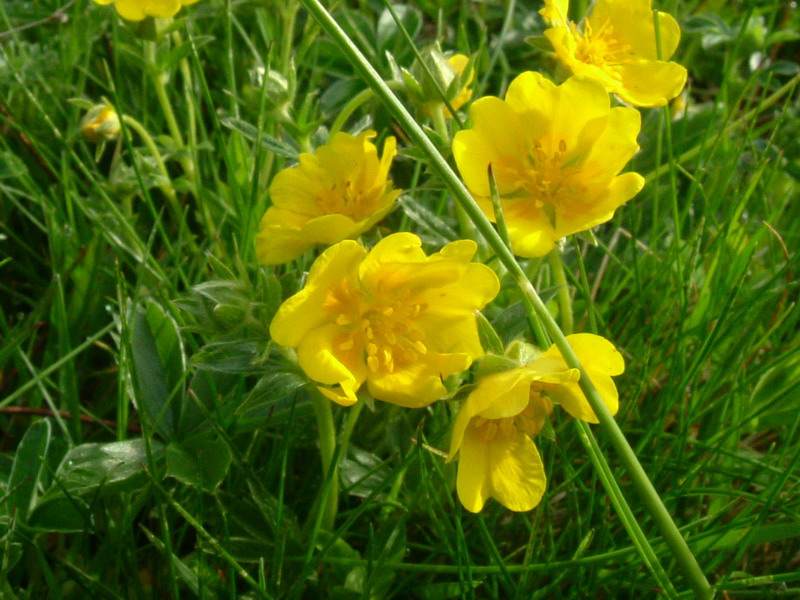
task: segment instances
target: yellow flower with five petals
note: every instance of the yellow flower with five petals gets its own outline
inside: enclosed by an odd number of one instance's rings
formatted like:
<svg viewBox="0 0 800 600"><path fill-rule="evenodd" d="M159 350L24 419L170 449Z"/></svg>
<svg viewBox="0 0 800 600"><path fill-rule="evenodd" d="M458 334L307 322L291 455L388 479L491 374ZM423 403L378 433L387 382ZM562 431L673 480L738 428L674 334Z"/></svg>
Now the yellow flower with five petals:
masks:
<svg viewBox="0 0 800 600"><path fill-rule="evenodd" d="M494 498L512 511L528 511L539 503L545 490L546 478L541 458L532 437L539 433L554 404L559 404L573 417L596 423L597 417L579 387L580 371L568 367L557 347L553 346L523 366L481 378L460 410L454 423L448 460L453 460L458 453L457 493L464 507L471 512L480 512L488 498ZM624 372L624 359L610 342L599 336L588 334L573 334L566 337L612 414L618 410L618 393L611 376Z"/></svg>
<svg viewBox="0 0 800 600"><path fill-rule="evenodd" d="M428 257L422 249L420 239L411 233L397 233L384 238L369 253L356 241L345 240L327 249L313 264L303 289L282 304L270 326L271 339L284 346L297 349L298 363L309 378L321 384L320 391L331 400L346 406L357 402L356 394L363 383L374 398L406 407L424 407L447 394L443 379L466 370L475 359L483 355L474 314L495 297L499 290L499 279L487 265L471 262L477 246L472 240L454 241Z"/></svg>
<svg viewBox="0 0 800 600"><path fill-rule="evenodd" d="M341 132L335 134L329 144L319 147L315 153L302 153L299 158L299 165L285 169L276 175L270 187L272 205L265 213L260 223L256 243L257 258L264 264L281 264L296 258L315 245L330 245L345 239L354 238L368 230L390 212L402 190L393 189L387 176L397 149L395 138L389 137L384 141L383 154L379 159L377 147L369 141L377 133L368 131L356 136Z"/></svg>
<svg viewBox="0 0 800 600"><path fill-rule="evenodd" d="M578 25L567 20L568 0L545 0L545 7L539 12L552 27L543 32L550 41L558 57L575 75L590 76L601 82L607 90L633 105L647 107L662 106L680 93L686 82L687 70L677 63L668 61L676 49L680 39L680 27L674 18L666 13L658 12L658 27L662 60L658 56L654 16L650 0L598 0L591 13Z"/></svg>
<svg viewBox="0 0 800 600"><path fill-rule="evenodd" d="M198 1L196 0L94 0L95 3L103 5L114 3L118 13L124 18L131 21L140 21L150 16L154 17L165 18L172 17L179 11L182 6L189 5Z"/></svg>
<svg viewBox="0 0 800 600"><path fill-rule="evenodd" d="M637 173L618 174L639 148L636 140L642 121L638 111L628 107L611 108L609 95L594 79L572 77L558 87L536 72L525 72L513 80L503 100L492 96L480 98L471 105L472 128L459 131L453 140L453 153L460 172L467 186L483 210L491 219L495 219L491 199L488 172L490 166L495 179L514 252L521 257L541 256L549 252L562 237L588 229L611 219L615 209L635 195L644 186L644 179Z"/></svg>

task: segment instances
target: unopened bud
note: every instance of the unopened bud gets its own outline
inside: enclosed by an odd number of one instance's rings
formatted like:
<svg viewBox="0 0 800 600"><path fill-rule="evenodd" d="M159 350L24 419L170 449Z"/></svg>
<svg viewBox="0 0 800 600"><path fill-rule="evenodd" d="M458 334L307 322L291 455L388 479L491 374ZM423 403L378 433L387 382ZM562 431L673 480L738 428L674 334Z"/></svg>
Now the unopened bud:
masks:
<svg viewBox="0 0 800 600"><path fill-rule="evenodd" d="M92 107L83 118L80 125L82 134L88 138L95 141L110 141L116 139L120 132L120 121L117 113L112 106L105 104L99 104Z"/></svg>

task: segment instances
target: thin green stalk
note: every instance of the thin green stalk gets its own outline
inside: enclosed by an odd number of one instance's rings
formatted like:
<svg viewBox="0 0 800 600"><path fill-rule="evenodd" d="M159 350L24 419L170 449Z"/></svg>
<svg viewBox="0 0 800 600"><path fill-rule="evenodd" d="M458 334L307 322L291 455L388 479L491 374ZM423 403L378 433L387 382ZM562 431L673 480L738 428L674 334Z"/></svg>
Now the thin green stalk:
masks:
<svg viewBox="0 0 800 600"><path fill-rule="evenodd" d="M157 167L165 182L158 186L167 198L177 224L179 224L181 219L181 211L168 171L162 158L159 150L151 136L140 122L134 118L124 114L122 118L128 126L136 132L147 147Z"/></svg>
<svg viewBox="0 0 800 600"><path fill-rule="evenodd" d="M432 109L432 117L435 131L439 135L446 147L450 148L451 141L444 111L445 107L441 104L436 104Z"/></svg>
<svg viewBox="0 0 800 600"><path fill-rule="evenodd" d="M338 24L318 0L300 0L305 7L331 37L365 79L415 144L428 156L430 167L445 183L514 279L525 297L530 301L548 333L552 337L568 365L579 370L581 374L579 384L626 469L648 512L657 524L681 569L699 599L711 598L711 588L696 560L622 432L586 373L562 332L511 252L505 245L467 189L418 124Z"/></svg>
<svg viewBox="0 0 800 600"><path fill-rule="evenodd" d="M184 90L184 101L187 107L188 135L188 144L185 149L189 155L191 167L190 171L186 171L186 165L181 164L191 181L197 209L202 217L205 230L205 236L209 239L218 239L216 224L210 212L208 203L203 201L199 170L195 167L198 163L197 158L198 141L197 136L197 112L194 93L194 80L188 59L185 55L179 62ZM180 31L173 31L172 36L173 41L177 47L183 44L183 38Z"/></svg>
<svg viewBox="0 0 800 600"><path fill-rule="evenodd" d="M167 73L158 65L157 56L157 41L144 41L144 53L145 61L149 68L154 89L161 108L164 114L170 134L179 150L183 150L185 146L184 140L168 95L166 87ZM185 155L179 160L184 171L190 179L194 180L195 169L193 160Z"/></svg>
<svg viewBox="0 0 800 600"><path fill-rule="evenodd" d="M589 424L576 418L574 422L580 438L604 487L607 491L611 502L630 538L648 568L668 598L677 598L677 593L655 552L633 513L615 479L613 473L600 448Z"/></svg>
<svg viewBox="0 0 800 600"><path fill-rule="evenodd" d="M297 13L300 5L294 0L290 0L284 7L281 14L283 20L279 70L282 73L287 76L291 67L292 59L294 37Z"/></svg>
<svg viewBox="0 0 800 600"><path fill-rule="evenodd" d="M347 416L344 426L339 439L340 452L339 453L340 460L345 458L351 437L359 416L364 406L364 402L358 402L348 409Z"/></svg>
<svg viewBox="0 0 800 600"><path fill-rule="evenodd" d="M435 88L437 93L460 129L464 129L464 124L448 98L446 92L441 86L439 82L434 76L429 67L421 55L415 43L406 29L402 21L398 16L392 4L389 0L383 0L386 8L390 13L396 24L415 56L416 61L422 69L426 76Z"/></svg>
<svg viewBox="0 0 800 600"><path fill-rule="evenodd" d="M557 289L557 294L559 310L559 314L561 319L561 329L565 335L570 335L573 331L574 324L572 306L569 287L567 282L560 250L555 247L548 255Z"/></svg>
<svg viewBox="0 0 800 600"><path fill-rule="evenodd" d="M322 515L321 526L328 531L333 531L338 510L338 468L333 462L336 446L336 434L333 419L331 401L316 390L311 393L313 406L318 428L320 450L323 472L323 482L330 477L330 485L322 507Z"/></svg>
<svg viewBox="0 0 800 600"><path fill-rule="evenodd" d="M371 88L366 88L354 96L344 107L337 116L330 130L330 137L332 137L339 132L350 117L359 107L370 99L374 97L374 94Z"/></svg>
<svg viewBox="0 0 800 600"><path fill-rule="evenodd" d="M586 270L582 252L576 236L572 236L575 243L575 249L580 275L580 280L584 290L584 299L587 305L587 310L589 321L589 331L593 333L597 333L597 326L596 317L594 311L594 303L591 294L591 287L589 284Z"/></svg>

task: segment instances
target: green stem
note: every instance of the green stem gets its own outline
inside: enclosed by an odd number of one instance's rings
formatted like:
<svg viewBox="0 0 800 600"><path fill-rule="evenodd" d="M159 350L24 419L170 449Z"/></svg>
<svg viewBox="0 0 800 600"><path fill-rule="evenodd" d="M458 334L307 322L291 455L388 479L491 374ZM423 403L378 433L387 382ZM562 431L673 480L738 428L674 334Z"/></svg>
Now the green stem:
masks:
<svg viewBox="0 0 800 600"><path fill-rule="evenodd" d="M557 295L560 315L561 319L561 329L565 335L570 335L573 331L574 324L571 299L569 287L566 278L560 251L558 248L554 248L548 256L553 272L555 283L558 289Z"/></svg>
<svg viewBox="0 0 800 600"><path fill-rule="evenodd" d="M200 175L196 168L197 162L197 112L194 97L194 81L188 59L184 57L178 62L183 81L184 93L184 99L187 109L187 120L189 124L188 133L188 145L185 151L191 156L186 164L181 163L184 171L191 180L197 209L201 215L206 230L205 234L208 239L218 240L216 224L211 214L208 203L203 201L201 196ZM176 46L180 46L183 42L183 38L179 30L172 33L172 39Z"/></svg>
<svg viewBox="0 0 800 600"><path fill-rule="evenodd" d="M155 162L157 168L166 182L158 186L167 198L169 206L177 225L181 225L182 213L180 205L178 201L167 169L156 144L145 128L139 121L128 115L123 115L122 117L126 124L137 133L147 147Z"/></svg>
<svg viewBox="0 0 800 600"><path fill-rule="evenodd" d="M301 0L303 5L333 39L363 77L413 141L428 156L430 168L446 183L455 199L460 204L494 251L532 305L547 331L554 340L569 367L579 369L581 374L579 384L626 469L648 512L657 524L682 572L689 582L698 598L705 600L712 596L709 584L685 541L622 432L586 373L566 339L522 269L464 185L415 120L347 35L318 0Z"/></svg>
<svg viewBox="0 0 800 600"><path fill-rule="evenodd" d="M594 305L591 293L591 288L589 284L585 266L582 252L580 246L577 241L577 237L574 235L576 255L580 273L580 278L584 293L584 299L587 305L587 310L589 318L589 330L593 333L597 333L597 327L596 318L594 312Z"/></svg>
<svg viewBox="0 0 800 600"><path fill-rule="evenodd" d="M444 111L445 108L443 104L437 104L432 106L431 112L435 131L441 138L444 144L444 147L449 148L451 143L448 128Z"/></svg>
<svg viewBox="0 0 800 600"><path fill-rule="evenodd" d="M351 436L359 416L364 406L364 402L360 401L348 409L348 412L344 427L340 436L339 441L340 450L339 454L340 460L345 458Z"/></svg>
<svg viewBox="0 0 800 600"><path fill-rule="evenodd" d="M168 75L158 64L156 57L157 51L157 41L145 41L144 52L146 62L150 70L151 77L155 92L167 123L169 131L179 151L185 148L184 140L169 98L166 87L166 82ZM181 165L190 180L194 180L195 169L193 160L187 156L182 156L180 160Z"/></svg>
<svg viewBox="0 0 800 600"><path fill-rule="evenodd" d="M291 66L296 19L299 5L296 1L290 0L284 7L281 13L283 19L280 60L279 68L281 73L288 75Z"/></svg>
<svg viewBox="0 0 800 600"><path fill-rule="evenodd" d="M333 462L336 445L336 436L331 405L331 401L325 397L315 388L311 395L318 428L320 451L323 473L323 480L331 479L327 490L327 494L323 494L323 500L321 526L328 531L333 531L338 510L338 468Z"/></svg>
<svg viewBox="0 0 800 600"><path fill-rule="evenodd" d="M367 88L355 95L345 106L335 119L330 131L330 137L332 138L335 134L339 132L350 117L359 107L370 99L374 97L373 89Z"/></svg>

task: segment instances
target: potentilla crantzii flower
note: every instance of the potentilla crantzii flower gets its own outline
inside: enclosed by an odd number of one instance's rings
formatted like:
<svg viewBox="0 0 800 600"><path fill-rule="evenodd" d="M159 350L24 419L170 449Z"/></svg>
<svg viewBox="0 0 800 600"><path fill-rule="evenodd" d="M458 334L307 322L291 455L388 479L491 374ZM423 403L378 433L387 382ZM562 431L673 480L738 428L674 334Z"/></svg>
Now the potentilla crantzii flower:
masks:
<svg viewBox="0 0 800 600"><path fill-rule="evenodd" d="M396 152L396 145L394 137L385 138L382 157L378 158L378 149L369 140L377 134L371 130L356 136L341 132L335 134L329 144L319 147L314 154L306 153L300 154L298 166L285 169L276 175L270 187L272 205L262 217L256 242L257 257L263 264L281 264L296 258L315 245L329 245L345 239L354 238L368 230L390 212L401 190L393 190L387 175Z"/></svg>
<svg viewBox="0 0 800 600"><path fill-rule="evenodd" d="M343 405L351 405L357 401L356 393L364 382L373 398L408 407L423 407L444 396L447 392L442 380L465 370L483 354L474 314L495 297L499 290L499 279L488 266L471 262L477 244L468 240L454 241L430 256L425 255L418 237L409 233L396 233L383 239L369 252L355 241L345 240L327 249L313 264L304 288L282 304L270 326L271 337L279 344L297 349L298 362L310 379L325 385L319 388L327 397Z"/></svg>
<svg viewBox="0 0 800 600"><path fill-rule="evenodd" d="M488 172L490 167L495 178L514 253L523 257L541 256L549 252L558 240L568 235L588 229L611 219L616 208L634 196L644 186L644 179L636 173L618 174L639 148L636 139L640 129L640 115L636 109L624 107L611 108L609 96L600 83L592 79L572 77L558 87L536 72L524 72L511 82L504 100L494 97L480 98L472 104L470 112L474 127L457 132L453 144L454 157L464 181L486 214L494 220Z"/></svg>
<svg viewBox="0 0 800 600"><path fill-rule="evenodd" d="M105 5L114 3L118 13L125 19L133 21L140 21L150 16L154 17L165 18L174 16L180 9L183 6L195 3L198 0L93 0L96 4Z"/></svg>
<svg viewBox="0 0 800 600"><path fill-rule="evenodd" d="M80 129L83 135L88 138L95 141L111 141L115 139L119 136L121 129L119 116L113 107L105 103L94 105L81 120Z"/></svg>
<svg viewBox="0 0 800 600"><path fill-rule="evenodd" d="M459 454L457 485L458 496L464 507L471 512L479 512L491 496L512 511L529 511L538 504L544 492L546 481L543 464L532 437L539 433L554 404L560 405L573 417L596 423L597 418L579 387L580 371L568 367L555 345L523 366L481 378L457 415L452 432L449 461ZM623 358L610 342L599 336L588 334L577 334L566 337L612 414L616 413L618 406L618 394L611 376L621 374L625 368Z"/></svg>
<svg viewBox="0 0 800 600"><path fill-rule="evenodd" d="M616 94L631 104L645 107L662 106L680 93L686 82L687 70L677 63L667 61L677 48L680 38L680 28L675 19L667 13L657 12L662 61L657 50L654 15L650 0L598 0L591 12L580 25L567 21L568 0L545 0L545 8L539 12L552 27L543 33L550 41L559 59L575 74L598 78L609 92Z"/></svg>

